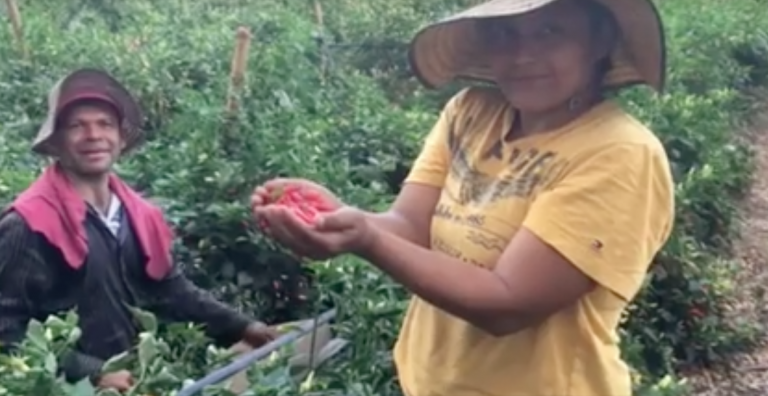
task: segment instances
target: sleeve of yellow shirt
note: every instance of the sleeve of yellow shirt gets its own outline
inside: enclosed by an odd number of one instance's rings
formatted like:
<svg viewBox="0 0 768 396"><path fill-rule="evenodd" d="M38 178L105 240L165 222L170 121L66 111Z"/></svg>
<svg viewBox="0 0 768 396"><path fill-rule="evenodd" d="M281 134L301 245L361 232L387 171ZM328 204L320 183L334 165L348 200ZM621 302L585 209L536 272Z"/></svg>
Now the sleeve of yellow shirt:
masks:
<svg viewBox="0 0 768 396"><path fill-rule="evenodd" d="M566 258L594 281L628 301L635 296L642 284L651 261L669 236L674 214L674 189L669 172L669 166L663 149L652 144L634 143L623 143L604 148L574 166L563 178L549 189L540 193L531 206L523 225Z"/></svg>
<svg viewBox="0 0 768 396"><path fill-rule="evenodd" d="M421 184L441 188L443 187L450 168L451 153L449 147L449 134L462 105L463 99L468 91L464 90L453 97L444 107L437 121L425 140L420 153L416 159L405 182Z"/></svg>

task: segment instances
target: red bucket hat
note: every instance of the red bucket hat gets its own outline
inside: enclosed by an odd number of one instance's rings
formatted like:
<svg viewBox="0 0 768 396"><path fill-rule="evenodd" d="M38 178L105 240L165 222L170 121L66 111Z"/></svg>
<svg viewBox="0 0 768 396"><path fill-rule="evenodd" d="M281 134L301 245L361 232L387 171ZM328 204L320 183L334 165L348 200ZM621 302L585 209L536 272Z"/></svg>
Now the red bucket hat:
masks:
<svg viewBox="0 0 768 396"><path fill-rule="evenodd" d="M55 84L48 96L48 114L33 143L32 150L38 154L47 155L54 155L51 139L55 132L57 120L62 111L74 103L86 100L98 100L109 104L115 109L120 119L122 131L126 144L123 154L128 152L137 147L144 141L145 135L141 127L143 118L140 107L137 102L124 86L102 69L84 68L75 71L64 77Z"/></svg>

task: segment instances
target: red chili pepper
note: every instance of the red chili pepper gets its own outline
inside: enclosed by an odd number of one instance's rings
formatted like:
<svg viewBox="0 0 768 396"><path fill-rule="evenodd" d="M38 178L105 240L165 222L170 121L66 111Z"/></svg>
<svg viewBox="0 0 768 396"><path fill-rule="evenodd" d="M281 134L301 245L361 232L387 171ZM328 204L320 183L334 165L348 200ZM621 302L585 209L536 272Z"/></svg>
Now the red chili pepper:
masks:
<svg viewBox="0 0 768 396"><path fill-rule="evenodd" d="M307 224L313 224L317 217L320 212L327 211L331 209L330 205L325 204L321 196L317 193L313 191L302 191L300 187L295 185L290 185L285 187L281 190L277 189L271 192L269 202L272 204L287 207L298 217Z"/></svg>
<svg viewBox="0 0 768 396"><path fill-rule="evenodd" d="M283 189L277 188L279 189L272 190L267 193L267 195L266 199L267 203L275 203L284 195L284 191L281 190Z"/></svg>
<svg viewBox="0 0 768 396"><path fill-rule="evenodd" d="M294 213L304 221L309 224L314 223L319 213L316 209L310 206L305 205L301 205L294 208Z"/></svg>
<svg viewBox="0 0 768 396"><path fill-rule="evenodd" d="M331 204L324 199L320 194L315 191L308 191L304 196L306 201L312 204L314 208L321 212L328 211L334 209Z"/></svg>
<svg viewBox="0 0 768 396"><path fill-rule="evenodd" d="M701 309L698 307L694 307L690 309L689 314L690 314L695 317L700 318L705 316L705 312Z"/></svg>

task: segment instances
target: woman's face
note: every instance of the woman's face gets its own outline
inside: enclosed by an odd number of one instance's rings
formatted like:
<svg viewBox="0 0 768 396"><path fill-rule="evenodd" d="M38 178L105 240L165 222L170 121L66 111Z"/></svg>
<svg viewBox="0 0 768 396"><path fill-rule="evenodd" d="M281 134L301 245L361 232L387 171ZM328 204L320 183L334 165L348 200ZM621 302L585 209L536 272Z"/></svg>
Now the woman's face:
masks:
<svg viewBox="0 0 768 396"><path fill-rule="evenodd" d="M594 81L596 74L598 62L609 53L600 42L605 40L594 32L605 31L590 26L591 20L582 0L561 0L553 4L533 12L510 18L501 18L483 22L478 26L485 50L497 84L514 107L520 111L533 112L542 112L553 109L565 103Z"/></svg>

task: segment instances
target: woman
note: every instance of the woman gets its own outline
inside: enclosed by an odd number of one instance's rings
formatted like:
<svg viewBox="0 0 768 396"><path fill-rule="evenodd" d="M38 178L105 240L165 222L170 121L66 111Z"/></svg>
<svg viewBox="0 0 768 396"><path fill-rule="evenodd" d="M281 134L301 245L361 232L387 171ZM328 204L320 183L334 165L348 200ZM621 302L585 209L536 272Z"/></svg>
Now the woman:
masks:
<svg viewBox="0 0 768 396"><path fill-rule="evenodd" d="M483 4L420 31L411 45L410 60L417 75L426 86L437 87L460 77L488 82L490 86L465 89L449 101L424 145L398 198L387 213L373 214L349 207L321 186L305 180L274 180L256 189L252 198L254 216L269 224L269 235L299 254L319 259L352 252L381 269L414 293L394 353L402 387L408 396L628 396L632 393L629 369L621 359L617 329L622 312L638 292L652 259L668 238L673 220L673 184L664 147L650 131L606 97L607 91L636 83L662 89L665 65L663 34L658 14L649 0L497 0ZM333 210L307 226L294 213L265 201L271 190L293 184L324 199Z"/></svg>

